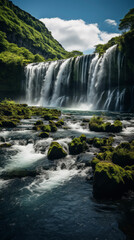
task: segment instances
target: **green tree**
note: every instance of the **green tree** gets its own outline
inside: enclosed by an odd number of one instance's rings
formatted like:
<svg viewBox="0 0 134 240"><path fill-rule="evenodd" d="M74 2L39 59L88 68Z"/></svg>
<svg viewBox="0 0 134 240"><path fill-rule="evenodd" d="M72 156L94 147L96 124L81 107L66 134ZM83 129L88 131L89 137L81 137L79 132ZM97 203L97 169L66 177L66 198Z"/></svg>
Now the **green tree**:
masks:
<svg viewBox="0 0 134 240"><path fill-rule="evenodd" d="M128 29L133 30L134 28L134 7L132 10L131 8L127 14L126 14L124 18L120 20L119 29L119 30L123 30Z"/></svg>

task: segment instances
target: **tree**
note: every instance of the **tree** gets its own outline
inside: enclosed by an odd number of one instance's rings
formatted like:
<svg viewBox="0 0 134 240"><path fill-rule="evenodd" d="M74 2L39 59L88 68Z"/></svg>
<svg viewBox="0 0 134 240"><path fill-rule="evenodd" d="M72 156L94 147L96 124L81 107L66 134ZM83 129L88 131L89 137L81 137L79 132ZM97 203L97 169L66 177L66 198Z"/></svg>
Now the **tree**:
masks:
<svg viewBox="0 0 134 240"><path fill-rule="evenodd" d="M123 30L128 29L133 30L134 28L134 7L132 10L131 8L127 14L126 14L124 18L120 20L119 29L119 30Z"/></svg>

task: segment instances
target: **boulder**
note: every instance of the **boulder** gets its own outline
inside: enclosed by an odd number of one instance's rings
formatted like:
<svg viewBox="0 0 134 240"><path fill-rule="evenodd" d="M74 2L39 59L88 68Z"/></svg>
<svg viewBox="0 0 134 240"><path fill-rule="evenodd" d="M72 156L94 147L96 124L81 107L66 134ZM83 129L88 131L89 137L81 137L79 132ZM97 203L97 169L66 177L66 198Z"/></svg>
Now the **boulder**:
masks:
<svg viewBox="0 0 134 240"><path fill-rule="evenodd" d="M58 159L66 157L67 153L58 142L52 142L50 146L48 152L48 156L47 154L48 158L49 159L51 160Z"/></svg>
<svg viewBox="0 0 134 240"><path fill-rule="evenodd" d="M41 132L39 135L39 137L44 138L48 138L49 137L49 133L47 132Z"/></svg>
<svg viewBox="0 0 134 240"><path fill-rule="evenodd" d="M129 170L126 170L121 167L109 162L106 162L102 161L98 163L95 168L94 176L93 193L96 198L116 198L120 197L126 192L129 190L130 190L134 189L134 172Z"/></svg>

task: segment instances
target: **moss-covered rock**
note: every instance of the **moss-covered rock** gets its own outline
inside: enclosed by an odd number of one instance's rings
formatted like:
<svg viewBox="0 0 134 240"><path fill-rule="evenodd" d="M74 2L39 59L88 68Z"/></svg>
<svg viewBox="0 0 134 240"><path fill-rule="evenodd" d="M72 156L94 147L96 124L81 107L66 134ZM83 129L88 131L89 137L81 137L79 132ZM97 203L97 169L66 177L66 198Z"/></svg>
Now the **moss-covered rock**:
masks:
<svg viewBox="0 0 134 240"><path fill-rule="evenodd" d="M86 140L86 136L84 135L82 135L78 138L74 138L69 144L69 153L73 155L74 155L84 152L87 148Z"/></svg>
<svg viewBox="0 0 134 240"><path fill-rule="evenodd" d="M17 126L17 121L9 120L4 120L0 123L2 123L2 127L9 128L13 128Z"/></svg>
<svg viewBox="0 0 134 240"><path fill-rule="evenodd" d="M49 137L49 133L47 132L41 132L39 135L40 138L48 138Z"/></svg>
<svg viewBox="0 0 134 240"><path fill-rule="evenodd" d="M10 143L5 142L5 143L0 144L0 148L8 148L12 146L12 144Z"/></svg>
<svg viewBox="0 0 134 240"><path fill-rule="evenodd" d="M62 127L60 126L64 125L64 121L65 120L61 119L55 123L57 127Z"/></svg>
<svg viewBox="0 0 134 240"><path fill-rule="evenodd" d="M94 176L93 193L95 197L100 198L108 198L106 197L115 198L120 197L122 194L129 190L134 188L134 176L132 172L128 170L125 170L119 166L116 165L112 163L102 161L97 164L96 164Z"/></svg>
<svg viewBox="0 0 134 240"><path fill-rule="evenodd" d="M57 131L57 127L54 121L50 120L49 123L50 129L51 127L51 132L56 132Z"/></svg>
<svg viewBox="0 0 134 240"><path fill-rule="evenodd" d="M91 165L94 172L96 166L100 161L98 158L94 157L91 162Z"/></svg>
<svg viewBox="0 0 134 240"><path fill-rule="evenodd" d="M58 142L52 142L49 148L47 156L49 157L47 158L51 160L58 159L66 157L67 153Z"/></svg>
<svg viewBox="0 0 134 240"><path fill-rule="evenodd" d="M93 145L98 148L102 147L103 146L111 146L114 140L113 137L108 137L110 138L94 138L93 141Z"/></svg>
<svg viewBox="0 0 134 240"><path fill-rule="evenodd" d="M92 117L89 123L89 128L91 131L102 132L111 132L116 133L122 131L122 125L121 121L117 120L116 119L112 125L110 122L107 122L105 123L103 118L101 117L94 117L96 116Z"/></svg>
<svg viewBox="0 0 134 240"><path fill-rule="evenodd" d="M134 165L134 151L129 151L128 149L124 148L118 148L114 151L112 159L113 163L114 163L122 167Z"/></svg>
<svg viewBox="0 0 134 240"><path fill-rule="evenodd" d="M51 132L51 128L50 125L42 125L41 128L42 131L45 132Z"/></svg>
<svg viewBox="0 0 134 240"><path fill-rule="evenodd" d="M36 126L41 125L39 126L43 125L43 121L41 120L37 120L34 125Z"/></svg>

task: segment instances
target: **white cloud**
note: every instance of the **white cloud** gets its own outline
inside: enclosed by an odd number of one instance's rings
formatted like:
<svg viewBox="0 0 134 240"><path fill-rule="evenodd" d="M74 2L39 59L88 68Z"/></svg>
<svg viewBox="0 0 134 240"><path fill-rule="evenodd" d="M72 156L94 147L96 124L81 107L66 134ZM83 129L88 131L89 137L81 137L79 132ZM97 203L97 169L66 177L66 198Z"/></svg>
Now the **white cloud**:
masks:
<svg viewBox="0 0 134 240"><path fill-rule="evenodd" d="M77 20L65 20L58 18L43 18L41 19L40 19L52 33L53 37L62 44L62 45L67 51L78 50L83 52L85 51L89 51L94 50L94 46L101 43L101 44L105 43L113 37L120 35L116 33L109 33L100 31L100 30L97 23L91 24L87 24L82 20L81 19Z"/></svg>
<svg viewBox="0 0 134 240"><path fill-rule="evenodd" d="M115 20L110 19L107 19L104 21L110 25L115 26L117 26L117 24Z"/></svg>

